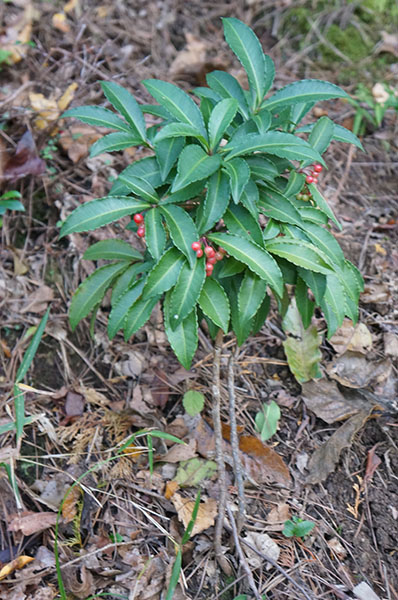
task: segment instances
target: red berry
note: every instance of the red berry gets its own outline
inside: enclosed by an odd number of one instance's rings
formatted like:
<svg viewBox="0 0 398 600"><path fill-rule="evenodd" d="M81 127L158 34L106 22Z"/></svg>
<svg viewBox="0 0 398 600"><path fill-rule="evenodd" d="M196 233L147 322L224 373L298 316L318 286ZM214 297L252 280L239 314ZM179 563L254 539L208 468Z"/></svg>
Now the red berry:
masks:
<svg viewBox="0 0 398 600"><path fill-rule="evenodd" d="M140 224L144 221L144 216L140 213L138 213L134 215L133 219L135 223L139 225Z"/></svg>
<svg viewBox="0 0 398 600"><path fill-rule="evenodd" d="M215 251L211 246L207 246L205 249L205 253L208 258L214 257L215 255Z"/></svg>
<svg viewBox="0 0 398 600"><path fill-rule="evenodd" d="M219 247L218 251L223 254L225 255L227 252L224 248L220 247Z"/></svg>
<svg viewBox="0 0 398 600"><path fill-rule="evenodd" d="M214 265L217 261L217 260L216 256L212 257L208 257L206 265L207 264L209 264Z"/></svg>
<svg viewBox="0 0 398 600"><path fill-rule="evenodd" d="M308 175L305 180L307 184L309 184L313 183L314 179L313 176L309 175Z"/></svg>
<svg viewBox="0 0 398 600"><path fill-rule="evenodd" d="M195 251L197 251L201 249L201 243L198 241L196 241L191 244L191 248Z"/></svg>
<svg viewBox="0 0 398 600"><path fill-rule="evenodd" d="M318 182L318 177L315 177L314 175L313 180L313 184L317 184Z"/></svg>
<svg viewBox="0 0 398 600"><path fill-rule="evenodd" d="M219 261L223 259L224 258L224 254L222 252L218 251L217 251L215 255L216 260Z"/></svg>
<svg viewBox="0 0 398 600"><path fill-rule="evenodd" d="M206 262L206 266L205 267L206 273L211 274L213 272L214 266L214 265L208 262Z"/></svg>
<svg viewBox="0 0 398 600"><path fill-rule="evenodd" d="M137 231L137 235L138 237L143 238L145 235L145 228L142 224L138 229Z"/></svg>
<svg viewBox="0 0 398 600"><path fill-rule="evenodd" d="M196 254L198 258L201 258L203 255L203 251L200 247L200 249L196 251Z"/></svg>
<svg viewBox="0 0 398 600"><path fill-rule="evenodd" d="M322 165L320 164L315 164L314 166L314 170L316 173L320 173L323 169Z"/></svg>

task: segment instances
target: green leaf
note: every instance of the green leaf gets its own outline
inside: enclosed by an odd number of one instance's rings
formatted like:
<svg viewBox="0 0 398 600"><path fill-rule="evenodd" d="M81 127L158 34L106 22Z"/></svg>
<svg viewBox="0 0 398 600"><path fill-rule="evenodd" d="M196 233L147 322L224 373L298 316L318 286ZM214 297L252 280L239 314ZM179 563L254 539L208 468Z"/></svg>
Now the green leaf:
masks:
<svg viewBox="0 0 398 600"><path fill-rule="evenodd" d="M163 107L180 122L189 124L197 130L207 139L207 135L202 115L198 107L190 96L176 86L168 82L155 79L150 79L142 82L148 91L162 107Z"/></svg>
<svg viewBox="0 0 398 600"><path fill-rule="evenodd" d="M159 203L159 197L157 193L153 187L146 179L132 175L125 174L121 174L119 177L120 181L128 187L130 191L146 200L147 202L154 203Z"/></svg>
<svg viewBox="0 0 398 600"><path fill-rule="evenodd" d="M276 222L272 219L270 218L264 230L263 231L263 237L264 241L272 239L278 236L281 231L281 229L280 224Z"/></svg>
<svg viewBox="0 0 398 600"><path fill-rule="evenodd" d="M175 479L180 487L197 487L204 479L211 479L217 472L217 464L215 461L207 460L200 458L193 458L180 462L175 477Z"/></svg>
<svg viewBox="0 0 398 600"><path fill-rule="evenodd" d="M328 222L328 217L321 211L317 208L310 206L300 206L298 210L299 210L300 215L304 221L309 221L316 224L321 225L326 225Z"/></svg>
<svg viewBox="0 0 398 600"><path fill-rule="evenodd" d="M339 87L331 83L314 79L308 79L294 82L283 87L262 103L262 106L274 113L279 111L284 107L299 103L316 102L338 97L347 98L349 97L347 93Z"/></svg>
<svg viewBox="0 0 398 600"><path fill-rule="evenodd" d="M24 206L20 201L12 199L6 200L8 199L1 199L0 197L0 215L3 215L7 209L8 210L25 211L25 207Z"/></svg>
<svg viewBox="0 0 398 600"><path fill-rule="evenodd" d="M253 321L253 325L252 329L251 334L254 335L259 332L262 327L263 326L269 312L271 300L267 294L262 303L254 317Z"/></svg>
<svg viewBox="0 0 398 600"><path fill-rule="evenodd" d="M248 76L252 98L252 106L254 109L259 106L264 96L266 87L265 70L266 69L264 55L261 45L256 35L247 25L235 18L224 18L223 20L225 39L243 66Z"/></svg>
<svg viewBox="0 0 398 600"><path fill-rule="evenodd" d="M306 329L310 326L312 317L314 312L315 305L314 301L310 300L308 296L308 288L304 280L299 277L297 279L295 291L296 304L302 319L304 328Z"/></svg>
<svg viewBox="0 0 398 600"><path fill-rule="evenodd" d="M226 333L228 332L228 328L230 316L230 307L227 295L221 285L212 277L207 277L198 300L199 305L204 314Z"/></svg>
<svg viewBox="0 0 398 600"><path fill-rule="evenodd" d="M124 320L124 336L126 343L130 337L140 329L148 320L152 312L154 307L160 298L160 295L148 298L138 298L130 308Z"/></svg>
<svg viewBox="0 0 398 600"><path fill-rule="evenodd" d="M204 181L197 181L176 192L166 196L161 200L160 205L172 204L176 204L190 199L199 196L203 191L204 185Z"/></svg>
<svg viewBox="0 0 398 600"><path fill-rule="evenodd" d="M184 255L179 252L175 246L167 250L160 259L159 261L150 272L148 276L146 285L143 292L144 297L150 297L159 295L170 289L176 282L183 264L185 261Z"/></svg>
<svg viewBox="0 0 398 600"><path fill-rule="evenodd" d="M316 185L312 184L308 185L309 190L312 195L312 198L315 202L318 208L333 221L340 231L342 230L342 226L336 218L333 212L329 206L327 202L319 191Z"/></svg>
<svg viewBox="0 0 398 600"><path fill-rule="evenodd" d="M267 132L271 126L272 118L271 113L267 109L263 109L256 114L252 118L256 125L259 133L263 134Z"/></svg>
<svg viewBox="0 0 398 600"><path fill-rule="evenodd" d="M196 256L191 247L192 242L199 239L194 222L185 210L179 206L171 205L159 207L165 218L170 235L174 244L187 258L192 268L196 260Z"/></svg>
<svg viewBox="0 0 398 600"><path fill-rule="evenodd" d="M322 356L319 348L322 340L313 324L308 328L304 328L303 323L294 298L293 297L283 321L283 329L288 335L287 339L283 342L284 350L288 361L289 367L298 382L302 383L311 379L320 377L319 364Z"/></svg>
<svg viewBox="0 0 398 600"><path fill-rule="evenodd" d="M291 134L278 131L271 131L264 134L253 133L247 135L243 141L239 141L235 143L232 141L222 148L222 152L229 152L225 160L230 160L238 156L249 154L256 152L263 152L269 154L273 154L280 157L295 160L307 160L316 161L325 164L319 153L310 146L306 141Z"/></svg>
<svg viewBox="0 0 398 600"><path fill-rule="evenodd" d="M245 264L236 260L232 257L228 257L230 258L225 258L222 262L220 266L221 267L217 274L218 278L230 277L234 275L238 274L245 270L246 267Z"/></svg>
<svg viewBox="0 0 398 600"><path fill-rule="evenodd" d="M321 302L326 290L326 277L324 274L318 273L298 267L298 273L300 277L307 285L311 290L314 295L317 305L320 306Z"/></svg>
<svg viewBox="0 0 398 600"><path fill-rule="evenodd" d="M86 260L99 260L103 259L110 260L114 259L117 260L124 260L128 261L137 260L143 260L142 254L135 249L127 241L116 239L109 239L107 240L99 241L88 248L82 258Z"/></svg>
<svg viewBox="0 0 398 600"><path fill-rule="evenodd" d="M250 170L248 165L245 159L237 158L232 160L225 163L223 167L228 174L230 181L230 186L233 200L237 204L239 201L242 193L249 180L250 176Z"/></svg>
<svg viewBox="0 0 398 600"><path fill-rule="evenodd" d="M67 218L62 225L60 233L60 238L73 233L93 230L113 222L125 216L137 213L150 207L149 203L129 197L123 197L109 196L107 197L90 201L76 208Z"/></svg>
<svg viewBox="0 0 398 600"><path fill-rule="evenodd" d="M46 326L50 311L50 307L48 307L39 324L26 351L25 352L21 363L17 371L15 378L15 384L21 382L26 374L35 356L42 337ZM22 434L22 430L20 433Z"/></svg>
<svg viewBox="0 0 398 600"><path fill-rule="evenodd" d="M94 106L83 106L81 107L76 107L68 110L62 114L62 118L74 117L83 122L95 126L99 126L126 132L131 136L133 133L129 125L119 118L116 114L109 110L102 107Z"/></svg>
<svg viewBox="0 0 398 600"><path fill-rule="evenodd" d="M330 274L333 269L333 264L330 258L321 251L314 245L302 240L284 237L279 237L266 243L266 249L271 253L281 257L296 265L315 272L326 274Z"/></svg>
<svg viewBox="0 0 398 600"><path fill-rule="evenodd" d="M195 307L206 277L205 268L205 258L195 260L193 268L190 267L186 261L181 269L177 283L171 293L169 309L170 323L171 327L175 329Z"/></svg>
<svg viewBox="0 0 398 600"><path fill-rule="evenodd" d="M258 246L254 243L246 239L236 235L225 233L214 233L208 236L210 240L220 245L232 256L245 264L254 272L267 282L279 296L283 296L283 282L281 272L275 260L271 257L269 253Z"/></svg>
<svg viewBox="0 0 398 600"><path fill-rule="evenodd" d="M210 147L211 151L215 149L221 140L226 130L235 116L238 108L238 101L232 98L227 98L216 104L211 113L208 125Z"/></svg>
<svg viewBox="0 0 398 600"><path fill-rule="evenodd" d="M183 148L185 143L183 138L176 137L154 142L155 144L156 158L159 165L161 176L164 182L165 181L171 169L174 165Z"/></svg>
<svg viewBox="0 0 398 600"><path fill-rule="evenodd" d="M220 170L212 175L208 181L206 199L199 204L196 216L196 225L200 236L212 228L214 224L218 222L222 218L229 203L230 193L227 175Z"/></svg>
<svg viewBox="0 0 398 600"><path fill-rule="evenodd" d="M292 123L293 127L297 125L303 118L314 106L316 102L301 102L295 104L291 106L291 113L290 122ZM296 131L297 133L297 128Z"/></svg>
<svg viewBox="0 0 398 600"><path fill-rule="evenodd" d="M167 293L164 302L164 321L165 331L170 344L177 358L186 370L190 368L192 360L197 348L198 340L198 325L197 321L196 308L174 329L170 326L170 312L169 308L170 298L170 292Z"/></svg>
<svg viewBox="0 0 398 600"><path fill-rule="evenodd" d="M69 312L69 320L73 331L79 322L91 312L96 305L100 303L107 290L112 284L114 280L127 266L125 262L120 262L108 265L98 269L91 275L84 280L77 289L73 296Z"/></svg>
<svg viewBox="0 0 398 600"><path fill-rule="evenodd" d="M345 259L343 251L335 238L331 233L322 226L312 223L306 223L303 228L308 238L321 250L337 265L342 268L344 267Z"/></svg>
<svg viewBox="0 0 398 600"><path fill-rule="evenodd" d="M310 533L315 526L315 523L311 522L312 521L303 520L297 517L293 517L292 519L285 522L283 531L281 532L287 537L304 537Z"/></svg>
<svg viewBox="0 0 398 600"><path fill-rule="evenodd" d="M196 138L200 141L208 148L208 143L206 138L203 135L200 130L193 126L187 123L171 123L164 126L155 137L154 143L156 144L161 141L169 138L192 137Z"/></svg>
<svg viewBox="0 0 398 600"><path fill-rule="evenodd" d="M163 181L156 158L151 156L135 162L122 171L111 189L110 194L111 196L126 195L129 191L129 187L122 183L120 179L120 176L131 177L129 176L134 176L143 178L155 188L159 187Z"/></svg>
<svg viewBox="0 0 398 600"><path fill-rule="evenodd" d="M139 105L133 96L123 87L113 82L102 81L101 86L105 95L109 101L114 107L126 120L135 133L142 141L146 141L146 126L144 118Z"/></svg>
<svg viewBox="0 0 398 600"><path fill-rule="evenodd" d="M204 179L213 174L220 167L221 159L219 155L210 156L199 146L195 144L191 144L184 148L180 155L177 166L177 175L172 186L172 192L175 192L196 181Z"/></svg>
<svg viewBox="0 0 398 600"><path fill-rule="evenodd" d="M253 156L245 159L250 169L253 178L258 179L262 181L272 181L279 175L278 170L274 164L274 163L267 159L261 157Z"/></svg>
<svg viewBox="0 0 398 600"><path fill-rule="evenodd" d="M117 301L113 306L108 319L108 333L109 339L113 339L113 338L119 330L124 328L124 323L128 312L132 306L141 294L145 284L145 279L140 279L133 284L133 286L128 289L121 295L119 297Z"/></svg>
<svg viewBox="0 0 398 600"><path fill-rule="evenodd" d="M228 279L222 283L226 287L228 296L229 296L231 312L231 327L236 337L238 346L240 346L244 343L251 333L254 321L254 318L246 320L239 309L238 300L239 286L242 281L242 276Z"/></svg>
<svg viewBox="0 0 398 600"><path fill-rule="evenodd" d="M305 175L294 170L289 174L288 182L283 192L286 197L290 197L295 196L300 193L304 185L305 181Z"/></svg>
<svg viewBox="0 0 398 600"><path fill-rule="evenodd" d="M364 290L364 281L362 276L358 268L346 259L342 271L342 275L341 280L344 286L346 294L355 302L358 302L359 297L360 293Z"/></svg>
<svg viewBox="0 0 398 600"><path fill-rule="evenodd" d="M263 240L262 231L257 221L253 217L247 209L240 205L230 205L223 218L228 229L231 233L242 236L253 241L260 246L263 246Z"/></svg>
<svg viewBox="0 0 398 600"><path fill-rule="evenodd" d="M319 119L309 135L308 141L311 146L321 154L327 149L333 137L334 129L334 123L328 117L324 116Z"/></svg>
<svg viewBox="0 0 398 600"><path fill-rule="evenodd" d="M333 139L340 142L353 144L361 150L364 151L363 145L358 138L353 132L338 124L334 123ZM316 123L312 123L307 125L303 126L298 129L296 129L296 133L304 132L305 133L311 132L314 127L315 127Z"/></svg>
<svg viewBox="0 0 398 600"><path fill-rule="evenodd" d="M206 75L207 83L211 89L218 93L223 98L232 98L238 100L238 109L244 119L249 119L249 110L246 98L243 90L238 81L230 74L226 72L216 70Z"/></svg>
<svg viewBox="0 0 398 600"><path fill-rule="evenodd" d="M278 424L281 416L280 408L276 402L272 400L270 403L264 403L262 407L262 411L257 413L255 418L255 422L257 430L260 434L261 440L264 442L270 439L276 432L278 428Z"/></svg>
<svg viewBox="0 0 398 600"><path fill-rule="evenodd" d="M111 301L112 308L116 303L121 295L125 293L129 288L133 286L136 281L137 275L141 273L147 272L152 266L150 262L140 262L134 264L130 266L119 276L117 280L114 284L112 288Z"/></svg>
<svg viewBox="0 0 398 600"><path fill-rule="evenodd" d="M155 260L159 260L164 250L166 242L166 234L163 225L160 211L156 208L152 208L145 213L145 240L149 251L151 255Z"/></svg>
<svg viewBox="0 0 398 600"><path fill-rule="evenodd" d="M135 137L131 133L117 132L106 135L95 142L90 148L90 157L92 158L106 152L120 151L126 148L132 147L142 144L141 140Z"/></svg>
<svg viewBox="0 0 398 600"><path fill-rule="evenodd" d="M203 410L204 406L205 399L203 394L197 391L193 390L188 390L184 395L182 400L184 408L187 414L191 416L194 416L198 414Z"/></svg>
<svg viewBox="0 0 398 600"><path fill-rule="evenodd" d="M329 306L334 313L336 317L337 328L342 325L345 315L345 311L346 305L344 288L339 278L336 275L332 274L327 276L327 281L326 290L321 302L320 305L323 311L327 314L329 312L325 306L325 302ZM329 330L328 337L333 335Z"/></svg>
<svg viewBox="0 0 398 600"><path fill-rule="evenodd" d="M267 283L250 270L246 270L245 274L240 287L238 297L238 305L240 314L243 321L252 319L256 313L264 299L266 293Z"/></svg>
<svg viewBox="0 0 398 600"><path fill-rule="evenodd" d="M259 206L259 210L267 216L279 221L296 225L300 227L303 223L300 214L288 198L284 196L284 195L273 190L268 189L260 194Z"/></svg>
<svg viewBox="0 0 398 600"><path fill-rule="evenodd" d="M259 217L258 203L259 199L259 191L257 186L251 178L243 190L240 200L241 204L247 209L255 220L258 221Z"/></svg>
<svg viewBox="0 0 398 600"><path fill-rule="evenodd" d="M274 82L275 72L275 65L273 61L269 55L264 55L265 75L265 88L264 93L267 93L272 86L273 82Z"/></svg>

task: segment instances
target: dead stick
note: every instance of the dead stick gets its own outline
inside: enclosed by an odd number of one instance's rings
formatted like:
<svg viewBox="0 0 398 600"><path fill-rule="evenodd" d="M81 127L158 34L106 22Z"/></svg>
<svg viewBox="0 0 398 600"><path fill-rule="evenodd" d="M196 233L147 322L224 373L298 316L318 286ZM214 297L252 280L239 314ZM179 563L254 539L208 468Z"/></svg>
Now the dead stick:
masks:
<svg viewBox="0 0 398 600"><path fill-rule="evenodd" d="M212 392L213 400L212 413L215 441L215 456L218 468L218 475L220 494L217 519L215 527L214 540L214 548L217 560L221 568L225 574L230 575L232 571L230 566L222 551L221 541L226 503L227 490L226 485L226 474L223 450L223 442L220 411L221 405L220 380L220 359L223 337L223 331L220 329L217 334L215 342L213 370L213 379Z"/></svg>
<svg viewBox="0 0 398 600"><path fill-rule="evenodd" d="M253 592L253 593L257 600L261 600L261 596L257 588L253 578L252 573L249 566L240 544L239 535L233 514L231 508L227 505L227 510L229 519L231 526L237 552L239 557L240 563L244 570L246 574L249 585Z"/></svg>
<svg viewBox="0 0 398 600"><path fill-rule="evenodd" d="M237 521L237 530L239 535L243 525L245 514L245 500L243 479L242 472L242 464L240 458L239 442L237 430L235 403L234 372L234 355L231 353L228 364L228 382L229 404L229 412L231 432L230 437L233 461L234 471L238 494L239 509Z"/></svg>

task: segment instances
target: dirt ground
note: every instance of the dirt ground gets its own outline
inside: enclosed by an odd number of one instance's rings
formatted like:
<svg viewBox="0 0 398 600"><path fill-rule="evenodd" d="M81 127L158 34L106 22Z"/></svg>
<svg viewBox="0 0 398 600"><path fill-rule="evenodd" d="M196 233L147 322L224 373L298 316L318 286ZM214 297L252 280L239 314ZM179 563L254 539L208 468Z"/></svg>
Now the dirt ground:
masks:
<svg viewBox="0 0 398 600"><path fill-rule="evenodd" d="M181 508L201 488L208 513L220 497L217 474L211 470L209 447L213 441L210 419L213 349L203 328L192 368L188 373L179 365L167 343L156 308L148 324L127 343L117 335L111 343L106 337L107 303L99 310L92 337L88 319L72 333L66 317L71 297L79 282L94 269L90 261L79 261L88 244L112 235L132 239L119 225L59 240L59 222L84 201L106 195L119 171L143 154L135 149L89 159L88 150L98 133L95 128L59 119L65 107L104 103L98 80L112 80L126 86L140 102L151 102L140 80L154 77L176 82L187 90L205 83L205 73L220 68L241 77L243 72L223 41L221 16L236 16L252 26L277 66L276 88L304 76L338 81L338 65L328 68L317 55L324 34L300 47L303 34L291 10L308 6L320 11L319 28L328 20L343 27L351 3L300 2L139 0L49 2L17 0L0 4L2 48L13 41L20 60L11 55L0 66L0 139L2 191L19 190L26 211L4 214L0 255L0 341L1 371L0 428L13 416L13 383L32 331L51 304L51 313L43 339L25 382L25 413L34 421L26 425L20 448L12 431L0 434L0 600L51 600L55 598L122 598L130 600L159 600L165 598L175 555L175 543L182 539ZM398 385L398 177L397 111L389 110L380 127L368 127L362 137L365 153L334 142L325 157L328 168L319 184L344 228L336 235L347 257L360 268L366 283L360 302L361 334L371 336L361 350L347 348L347 339L322 342L322 382L299 385L288 370L282 344L284 336L275 310L259 334L243 345L235 356L235 386L238 424L245 435L255 436L254 417L264 401L276 400L282 413L278 432L268 444L284 461L288 479L281 482L264 457L248 457L252 476L245 482L246 518L241 537L252 542L267 533L279 549L278 568L246 550L257 589L268 599L398 599ZM232 573L223 573L215 560L212 543L214 529L211 524L184 546L181 578L173 598L233 600L241 594L253 597L226 522L223 542ZM167 432L190 443L182 451L161 439L154 439L154 473L149 472L147 438L139 438L134 454L115 458L115 448L133 432L148 427ZM294 515L315 522L315 528L305 539L284 537L282 523ZM195 421L183 413L182 395L191 387L206 395L205 409ZM322 110L338 123L351 127L356 110L345 102L322 103ZM182 476L185 460L199 459L208 471L194 483L191 475L173 496L169 484ZM225 336L222 354L222 418L228 424L227 363L234 341ZM397 39L381 76L397 87ZM6 166L25 132L32 134L18 159ZM228 465L230 506L237 507L237 489ZM79 479L63 506L58 525L54 518L69 487ZM21 496L10 486L9 472L14 473ZM67 595L60 595L58 570L62 575ZM325 329L320 313L314 319L320 331ZM353 80L344 89L354 94L357 82ZM321 454L328 443L335 458ZM354 588L359 584L370 586L362 594ZM12 563L18 557L31 557L23 564ZM369 60L364 60L362 72L368 75ZM14 565L3 577L3 566Z"/></svg>

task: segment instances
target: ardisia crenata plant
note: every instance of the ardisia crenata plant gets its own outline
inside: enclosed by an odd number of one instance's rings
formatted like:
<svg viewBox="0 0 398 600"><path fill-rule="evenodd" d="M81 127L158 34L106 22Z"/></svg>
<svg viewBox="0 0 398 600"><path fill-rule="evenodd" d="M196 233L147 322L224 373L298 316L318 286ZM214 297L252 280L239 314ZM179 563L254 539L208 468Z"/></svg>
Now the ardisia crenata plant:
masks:
<svg viewBox="0 0 398 600"><path fill-rule="evenodd" d="M248 92L227 72L215 71L207 75L208 87L195 88L194 93L198 101L173 84L153 78L142 83L158 104L140 105L127 90L113 82L101 82L105 96L119 114L99 106L72 108L62 116L77 118L86 123L116 130L92 144L91 156L135 146L146 147L152 154L133 163L121 172L107 197L88 202L75 209L62 225L61 236L95 229L127 216L133 217L127 229L134 231L142 241L142 253L123 240L115 238L95 243L84 254L83 259L113 262L101 266L80 285L73 297L70 309L70 320L72 329L91 312L95 313L108 289L112 288L108 332L111 339L122 328L126 341L145 324L156 304L162 301L165 331L176 356L185 368L189 368L198 343L198 323L204 319L213 338L220 329L235 334L239 345L261 328L269 312L271 292L283 315L288 303L287 285L294 285L297 305L305 327L309 325L315 306L321 307L331 336L346 316L357 322L358 300L363 283L360 273L345 257L330 229L330 223L342 228L316 185L325 165L322 155L333 140L362 146L354 134L325 116L300 128L300 122L318 101L349 97L342 89L331 83L313 79L294 82L269 95L275 72L273 61L263 53L259 40L250 28L236 18L224 18L225 39L247 72ZM144 113L156 117L157 124L147 127Z"/></svg>

